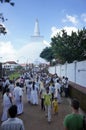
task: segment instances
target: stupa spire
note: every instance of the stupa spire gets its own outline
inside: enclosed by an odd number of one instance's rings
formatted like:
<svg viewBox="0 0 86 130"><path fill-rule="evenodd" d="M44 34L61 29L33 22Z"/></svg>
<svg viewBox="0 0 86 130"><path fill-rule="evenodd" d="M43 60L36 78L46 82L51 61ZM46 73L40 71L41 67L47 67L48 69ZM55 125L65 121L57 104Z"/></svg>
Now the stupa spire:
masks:
<svg viewBox="0 0 86 130"><path fill-rule="evenodd" d="M35 24L34 32L34 36L40 36L39 24L38 19L36 19Z"/></svg>

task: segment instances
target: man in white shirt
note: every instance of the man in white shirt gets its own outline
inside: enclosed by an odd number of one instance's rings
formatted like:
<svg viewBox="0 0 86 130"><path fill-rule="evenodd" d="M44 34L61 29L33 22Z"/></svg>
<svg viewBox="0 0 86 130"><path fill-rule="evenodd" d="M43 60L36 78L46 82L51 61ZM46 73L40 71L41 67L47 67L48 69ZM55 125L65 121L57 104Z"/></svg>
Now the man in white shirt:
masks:
<svg viewBox="0 0 86 130"><path fill-rule="evenodd" d="M8 113L10 117L5 121L1 124L1 130L24 130L24 125L22 120L16 117L17 113L17 106L16 105L12 105L8 110Z"/></svg>

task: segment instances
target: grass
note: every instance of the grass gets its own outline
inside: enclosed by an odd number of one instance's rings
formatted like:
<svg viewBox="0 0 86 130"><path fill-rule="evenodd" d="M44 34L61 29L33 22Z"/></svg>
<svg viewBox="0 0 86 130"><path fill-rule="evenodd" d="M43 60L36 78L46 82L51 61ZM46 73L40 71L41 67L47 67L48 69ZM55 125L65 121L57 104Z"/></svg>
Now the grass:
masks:
<svg viewBox="0 0 86 130"><path fill-rule="evenodd" d="M17 72L13 73L9 76L10 81L11 80L13 80L18 78L19 76L20 78L20 74Z"/></svg>

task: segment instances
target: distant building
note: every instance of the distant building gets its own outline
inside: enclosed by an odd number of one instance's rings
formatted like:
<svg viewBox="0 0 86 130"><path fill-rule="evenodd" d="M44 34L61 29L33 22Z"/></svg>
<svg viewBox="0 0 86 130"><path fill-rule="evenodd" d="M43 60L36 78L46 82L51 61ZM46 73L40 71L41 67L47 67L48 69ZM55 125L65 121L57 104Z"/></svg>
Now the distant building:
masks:
<svg viewBox="0 0 86 130"><path fill-rule="evenodd" d="M14 61L8 61L2 64L2 68L4 68L8 70L12 71L18 66L20 66Z"/></svg>
<svg viewBox="0 0 86 130"><path fill-rule="evenodd" d="M24 63L19 65L23 67L23 69L27 70L26 69L28 68L27 64Z"/></svg>

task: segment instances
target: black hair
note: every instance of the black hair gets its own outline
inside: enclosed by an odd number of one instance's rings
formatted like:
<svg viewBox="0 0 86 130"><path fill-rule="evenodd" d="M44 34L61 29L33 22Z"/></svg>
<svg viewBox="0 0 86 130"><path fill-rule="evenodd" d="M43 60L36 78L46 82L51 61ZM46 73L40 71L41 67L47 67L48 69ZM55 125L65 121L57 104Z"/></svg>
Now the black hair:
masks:
<svg viewBox="0 0 86 130"><path fill-rule="evenodd" d="M8 110L8 113L11 118L12 118L16 117L17 113L17 106L16 105L12 105Z"/></svg>
<svg viewBox="0 0 86 130"><path fill-rule="evenodd" d="M10 89L8 88L6 88L6 92L10 92Z"/></svg>
<svg viewBox="0 0 86 130"><path fill-rule="evenodd" d="M3 96L5 92L6 94L6 92L9 93L10 92L10 88L9 90L8 85L6 85L3 91Z"/></svg>
<svg viewBox="0 0 86 130"><path fill-rule="evenodd" d="M20 86L19 82L16 82L16 86Z"/></svg>
<svg viewBox="0 0 86 130"><path fill-rule="evenodd" d="M78 100L74 98L71 102L71 106L75 109L78 110L79 109L79 105L80 105Z"/></svg>

